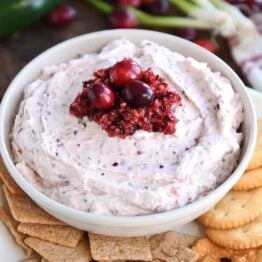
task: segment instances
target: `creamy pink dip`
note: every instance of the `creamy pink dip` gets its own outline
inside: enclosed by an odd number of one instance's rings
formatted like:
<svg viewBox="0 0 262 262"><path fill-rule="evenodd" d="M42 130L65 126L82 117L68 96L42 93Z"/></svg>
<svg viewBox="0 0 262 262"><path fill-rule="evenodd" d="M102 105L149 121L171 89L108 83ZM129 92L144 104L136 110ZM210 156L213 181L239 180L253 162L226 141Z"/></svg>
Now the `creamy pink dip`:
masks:
<svg viewBox="0 0 262 262"><path fill-rule="evenodd" d="M240 95L234 91L230 82L218 72L212 72L207 65L181 55L149 41L143 41L137 46L124 39L109 42L99 54L87 54L62 64L45 67L40 77L25 88L24 97L15 120L11 136L11 141L16 165L26 179L47 196L65 205L92 213L110 215L141 215L165 211L180 207L192 202L217 187L232 173L237 164L239 157L242 134L237 131L243 119L243 108ZM138 131L124 139L109 136L95 123L85 118L81 121L69 113L69 106L82 88L82 81L93 78L92 72L111 66L125 57L129 57L136 61L144 70L150 67L168 82L171 89L175 89L182 98L181 106L174 110L178 121L176 135L165 135L161 133Z"/></svg>

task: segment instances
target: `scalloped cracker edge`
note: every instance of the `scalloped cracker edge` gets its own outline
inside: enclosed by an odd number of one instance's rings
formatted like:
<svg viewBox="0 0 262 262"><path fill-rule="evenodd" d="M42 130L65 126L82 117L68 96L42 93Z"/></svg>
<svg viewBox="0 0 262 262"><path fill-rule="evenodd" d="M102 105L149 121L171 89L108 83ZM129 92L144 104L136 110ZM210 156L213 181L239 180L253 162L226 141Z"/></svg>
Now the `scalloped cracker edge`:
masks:
<svg viewBox="0 0 262 262"><path fill-rule="evenodd" d="M262 245L262 215L261 215L249 224L233 229L223 230L207 228L206 231L208 237L215 243L219 245L227 248L238 249L243 249L254 248L258 247Z"/></svg>
<svg viewBox="0 0 262 262"><path fill-rule="evenodd" d="M251 170L245 172L237 183L232 189L237 191L254 189L255 188L262 186L262 167L259 168Z"/></svg>
<svg viewBox="0 0 262 262"><path fill-rule="evenodd" d="M229 249L222 247L218 246L205 237L204 239L200 239L192 248L193 251L197 253L199 257L199 261L204 261L208 262L215 261L222 261L223 258L226 259L234 261L249 262L257 262L261 260L257 260L257 253L256 249L251 249L239 250Z"/></svg>
<svg viewBox="0 0 262 262"><path fill-rule="evenodd" d="M253 155L249 164L247 168L247 170L249 170L257 168L262 166L262 119L259 119L257 122L258 131L257 134L257 139L255 149Z"/></svg>
<svg viewBox="0 0 262 262"><path fill-rule="evenodd" d="M262 186L248 191L231 191L217 204L211 209L198 218L199 222L208 227L216 229L230 229L238 227L246 224L250 222L262 214Z"/></svg>

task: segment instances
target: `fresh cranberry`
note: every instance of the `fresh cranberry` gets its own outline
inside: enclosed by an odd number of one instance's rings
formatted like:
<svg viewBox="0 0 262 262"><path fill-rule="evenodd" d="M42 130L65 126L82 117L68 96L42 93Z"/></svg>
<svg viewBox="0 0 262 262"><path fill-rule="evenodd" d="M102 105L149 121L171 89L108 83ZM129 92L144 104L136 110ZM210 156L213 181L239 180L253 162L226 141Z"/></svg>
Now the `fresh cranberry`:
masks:
<svg viewBox="0 0 262 262"><path fill-rule="evenodd" d="M257 0L225 0L231 4L239 6L237 5L245 5L249 7L255 6L255 5L259 4L259 1Z"/></svg>
<svg viewBox="0 0 262 262"><path fill-rule="evenodd" d="M228 3L233 4L238 4L242 1L236 0L226 0Z"/></svg>
<svg viewBox="0 0 262 262"><path fill-rule="evenodd" d="M194 41L196 39L197 33L195 29L193 28L187 28L180 30L179 33L180 36L190 41Z"/></svg>
<svg viewBox="0 0 262 262"><path fill-rule="evenodd" d="M130 80L140 80L142 77L142 70L140 66L134 61L130 59L125 59L117 63L110 69L109 76L110 76L110 80L114 86L118 87L122 87L126 85Z"/></svg>
<svg viewBox="0 0 262 262"><path fill-rule="evenodd" d="M153 70L149 68L142 72L142 78L143 82L138 80L130 80L124 89L114 89L114 96L110 90L111 84L109 77L109 72L110 68L101 69L94 73L95 79L84 81L82 91L71 104L69 110L71 114L77 117L81 117L86 116L90 121L94 121L104 129L110 137L114 137L125 138L138 130L143 130L149 132L161 132L164 134L174 134L176 131L176 126L177 120L174 114L173 108L181 103L181 98L176 92L169 90L167 82L158 75L154 74ZM102 105L107 108L110 104L113 105L109 110L99 110ZM108 99L104 99L104 97L109 97ZM106 94L103 98L102 94ZM110 100L115 102L110 102Z"/></svg>
<svg viewBox="0 0 262 262"><path fill-rule="evenodd" d="M118 0L119 5L122 6L132 6L138 8L141 6L141 0Z"/></svg>
<svg viewBox="0 0 262 262"><path fill-rule="evenodd" d="M114 92L106 85L102 83L95 83L97 84L93 84L89 89L87 95L90 102L95 108L100 109L105 109L103 110L109 109L114 105L115 97Z"/></svg>
<svg viewBox="0 0 262 262"><path fill-rule="evenodd" d="M112 28L136 28L138 24L136 17L130 12L124 9L119 9L109 15L108 19L109 25Z"/></svg>
<svg viewBox="0 0 262 262"><path fill-rule="evenodd" d="M153 99L154 93L150 86L143 82L138 80L130 80L127 84L123 89L122 94L122 96L126 103L134 107L140 107L149 105L152 101Z"/></svg>
<svg viewBox="0 0 262 262"><path fill-rule="evenodd" d="M89 107L89 102L87 98L80 95L73 101L73 102L70 106L70 114L74 115L75 116L80 118L84 116L88 110L90 106Z"/></svg>
<svg viewBox="0 0 262 262"><path fill-rule="evenodd" d="M51 12L48 16L48 20L50 24L58 26L62 26L70 23L76 16L76 11L72 6L68 5L62 5L58 6L54 9Z"/></svg>
<svg viewBox="0 0 262 262"><path fill-rule="evenodd" d="M245 0L244 3L244 4L250 8L250 9L254 11L258 11L261 10L262 4L262 2L257 0Z"/></svg>
<svg viewBox="0 0 262 262"><path fill-rule="evenodd" d="M169 10L170 5L168 0L143 0L143 5L146 11L153 14L166 14Z"/></svg>
<svg viewBox="0 0 262 262"><path fill-rule="evenodd" d="M154 0L142 0L142 5L144 6L152 3Z"/></svg>
<svg viewBox="0 0 262 262"><path fill-rule="evenodd" d="M209 51L214 53L216 50L215 45L208 39L199 39L195 41L195 43L201 46Z"/></svg>

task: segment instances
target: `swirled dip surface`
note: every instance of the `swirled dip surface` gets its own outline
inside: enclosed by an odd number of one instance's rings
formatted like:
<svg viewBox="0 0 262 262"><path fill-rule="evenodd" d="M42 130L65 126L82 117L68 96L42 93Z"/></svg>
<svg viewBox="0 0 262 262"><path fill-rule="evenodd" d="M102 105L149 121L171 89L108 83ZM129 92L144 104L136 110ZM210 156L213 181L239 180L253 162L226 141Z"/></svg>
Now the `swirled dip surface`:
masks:
<svg viewBox="0 0 262 262"><path fill-rule="evenodd" d="M234 91L230 82L219 73L212 72L207 65L181 55L149 41L143 41L137 46L127 40L121 39L110 42L97 54L87 54L62 64L45 67L40 77L25 88L24 98L20 105L11 136L11 142L17 167L28 181L46 195L68 206L93 213L111 215L139 215L160 212L180 207L195 200L215 188L231 174L238 162L242 135L237 131L243 119L243 107L239 94ZM81 121L69 114L69 105L81 90L83 81L93 78L92 72L111 66L125 57L129 57L139 63L144 70L150 67L168 82L171 89L175 89L183 99L181 105L174 110L178 121L176 135L165 135L161 133L138 131L124 139L116 137L111 138L95 123L85 118Z"/></svg>

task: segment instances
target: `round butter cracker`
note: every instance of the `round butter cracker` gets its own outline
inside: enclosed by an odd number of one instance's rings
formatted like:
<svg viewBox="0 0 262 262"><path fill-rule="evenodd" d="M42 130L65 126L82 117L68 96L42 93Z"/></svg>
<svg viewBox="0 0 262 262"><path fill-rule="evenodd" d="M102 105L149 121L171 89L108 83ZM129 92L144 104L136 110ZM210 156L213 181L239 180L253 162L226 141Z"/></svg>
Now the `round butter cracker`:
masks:
<svg viewBox="0 0 262 262"><path fill-rule="evenodd" d="M262 214L262 187L246 191L231 191L217 204L211 209L201 216L199 218L199 222L203 224L208 227L216 229L230 229L238 227L248 223L256 218Z"/></svg>
<svg viewBox="0 0 262 262"><path fill-rule="evenodd" d="M257 260L257 254L256 249L230 249L216 245L208 239L206 238L205 238L203 239L198 240L192 248L193 251L197 253L198 257L197 261L206 262L218 262L222 261L243 262L257 262L261 260Z"/></svg>
<svg viewBox="0 0 262 262"><path fill-rule="evenodd" d="M252 157L250 162L247 168L247 170L249 170L257 168L262 166L262 119L259 119L257 123L258 130L257 134L257 138L256 143L255 150Z"/></svg>
<svg viewBox="0 0 262 262"><path fill-rule="evenodd" d="M257 251L257 261L262 261L262 246L258 248Z"/></svg>
<svg viewBox="0 0 262 262"><path fill-rule="evenodd" d="M233 188L233 190L237 190L235 191L242 190L247 190L255 188L262 186L262 167L255 169L245 172L241 178Z"/></svg>
<svg viewBox="0 0 262 262"><path fill-rule="evenodd" d="M227 230L223 230L207 228L206 231L207 235L210 239L210 240L219 245L227 248L238 249L243 249L254 248L258 247L262 245L262 215L260 216L250 223L240 227L232 229Z"/></svg>

